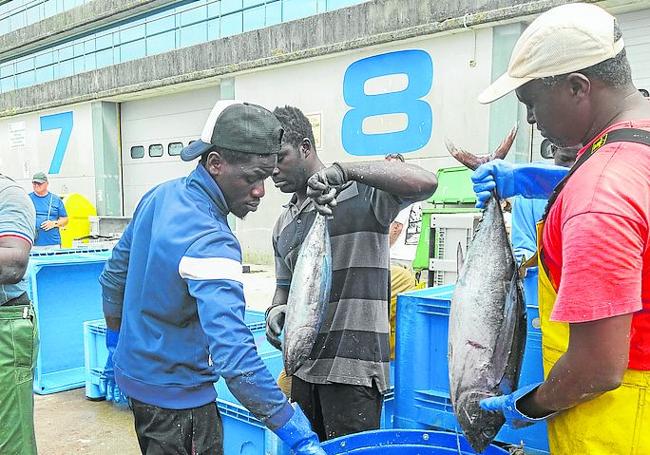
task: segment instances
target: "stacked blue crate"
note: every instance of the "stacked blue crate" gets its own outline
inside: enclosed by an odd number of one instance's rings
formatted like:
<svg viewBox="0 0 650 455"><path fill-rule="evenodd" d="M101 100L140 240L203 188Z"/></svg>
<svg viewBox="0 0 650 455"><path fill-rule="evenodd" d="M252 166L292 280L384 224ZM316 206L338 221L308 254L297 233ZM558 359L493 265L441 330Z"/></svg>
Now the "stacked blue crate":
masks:
<svg viewBox="0 0 650 455"><path fill-rule="evenodd" d="M37 317L40 342L34 377L34 393L47 394L84 386L84 348L82 323L87 320L102 317L101 292L98 278L111 252L105 251L81 251L67 252L63 250L36 252L31 255L28 270L28 293L34 307Z"/></svg>
<svg viewBox="0 0 650 455"><path fill-rule="evenodd" d="M448 321L453 285L446 285L402 294L398 296L397 314L394 428L401 428L459 430L449 396L448 363L447 357L448 345ZM536 299L531 299L531 305L527 306L528 318L528 334L520 384L527 384L543 380L540 332ZM497 441L512 444L523 444L528 453L548 454L548 440L545 424L538 424L518 431L505 425L496 437Z"/></svg>

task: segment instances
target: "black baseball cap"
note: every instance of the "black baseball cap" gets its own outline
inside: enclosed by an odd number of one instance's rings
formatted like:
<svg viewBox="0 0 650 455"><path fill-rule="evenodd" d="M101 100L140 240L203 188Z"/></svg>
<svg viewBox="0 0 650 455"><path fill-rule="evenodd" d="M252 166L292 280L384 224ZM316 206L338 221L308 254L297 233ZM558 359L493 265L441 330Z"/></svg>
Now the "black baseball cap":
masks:
<svg viewBox="0 0 650 455"><path fill-rule="evenodd" d="M279 121L273 113L261 106L254 104L232 100L217 101L207 120L200 138L187 146L182 150L180 155L183 161L190 161L215 148L222 148L237 152L263 155L279 153L280 149L283 130Z"/></svg>

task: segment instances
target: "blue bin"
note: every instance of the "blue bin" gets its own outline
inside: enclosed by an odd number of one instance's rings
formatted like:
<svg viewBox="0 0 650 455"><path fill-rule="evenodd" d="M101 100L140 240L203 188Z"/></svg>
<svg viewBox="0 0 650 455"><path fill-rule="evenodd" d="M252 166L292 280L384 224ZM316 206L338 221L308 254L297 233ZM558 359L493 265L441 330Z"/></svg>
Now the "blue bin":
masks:
<svg viewBox="0 0 650 455"><path fill-rule="evenodd" d="M31 256L28 271L28 293L37 315L40 344L35 372L33 389L36 394L47 394L82 387L85 381L84 358L83 321L102 317L101 289L98 278L111 252L105 251L48 254L36 254Z"/></svg>
<svg viewBox="0 0 650 455"><path fill-rule="evenodd" d="M454 285L446 285L397 295L395 396L394 428L459 430L450 399L448 373L448 323L450 306ZM543 380L541 349L541 333L539 328L538 311L535 298L534 305L528 306L528 334L520 381L521 386ZM512 444L523 444L530 453L548 453L548 438L545 424L538 424L518 431L505 425L496 437L497 441Z"/></svg>
<svg viewBox="0 0 650 455"><path fill-rule="evenodd" d="M355 434L335 439L327 442L322 445L327 455L440 455L448 454L467 455L475 454L463 436L453 433L430 431L402 430L380 430ZM493 445L484 450L483 455L507 455L508 451Z"/></svg>

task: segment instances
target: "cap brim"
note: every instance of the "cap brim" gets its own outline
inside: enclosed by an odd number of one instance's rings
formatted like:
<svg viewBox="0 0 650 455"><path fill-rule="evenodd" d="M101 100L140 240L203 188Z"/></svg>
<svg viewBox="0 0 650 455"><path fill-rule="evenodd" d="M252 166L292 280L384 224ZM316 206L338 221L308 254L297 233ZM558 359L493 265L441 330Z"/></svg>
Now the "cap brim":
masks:
<svg viewBox="0 0 650 455"><path fill-rule="evenodd" d="M34 179L33 178L32 183L39 183L39 184L47 182L47 180L38 179Z"/></svg>
<svg viewBox="0 0 650 455"><path fill-rule="evenodd" d="M199 139L193 142L187 146L182 149L180 154L182 161L191 161L202 155L206 152L210 151L214 146L213 144L207 143Z"/></svg>
<svg viewBox="0 0 650 455"><path fill-rule="evenodd" d="M504 74L496 80L478 96L478 101L482 104L489 104L499 99L530 81L535 79L533 78L516 78L510 77L507 73Z"/></svg>

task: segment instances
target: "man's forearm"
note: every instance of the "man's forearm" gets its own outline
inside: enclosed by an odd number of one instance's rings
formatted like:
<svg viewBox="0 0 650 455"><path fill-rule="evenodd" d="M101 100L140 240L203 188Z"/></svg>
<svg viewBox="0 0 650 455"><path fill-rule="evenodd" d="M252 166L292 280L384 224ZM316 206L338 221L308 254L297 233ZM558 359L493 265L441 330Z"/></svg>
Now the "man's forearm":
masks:
<svg viewBox="0 0 650 455"><path fill-rule="evenodd" d="M417 166L403 163L380 161L371 161L368 162L339 163L349 180L353 180L382 190L399 197L416 201L423 200L432 195L436 191L437 181L435 175Z"/></svg>
<svg viewBox="0 0 650 455"><path fill-rule="evenodd" d="M530 416L534 417L545 411L561 411L575 406L619 387L628 365L629 357L629 343L631 330L632 312L589 322L569 324L569 345L567 350L559 359L551 370L545 382L532 394L522 400L522 405L531 411Z"/></svg>
<svg viewBox="0 0 650 455"><path fill-rule="evenodd" d="M540 418L552 412L565 410L573 407L583 402L591 400L608 391L617 388L620 382L605 371L595 371L590 368L576 368L571 366L571 360L565 355L560 358L551 371L547 379L534 393L522 400L520 404L522 412L531 417Z"/></svg>
<svg viewBox="0 0 650 455"><path fill-rule="evenodd" d="M105 316L105 320L106 322L107 328L114 331L119 332L121 325L121 318L117 318L113 317Z"/></svg>
<svg viewBox="0 0 650 455"><path fill-rule="evenodd" d="M289 288L282 286L276 286L276 290L274 295L272 301L271 307L286 304L288 300Z"/></svg>
<svg viewBox="0 0 650 455"><path fill-rule="evenodd" d="M59 228L64 227L68 224L69 218L67 217L62 217L58 219L56 224Z"/></svg>

